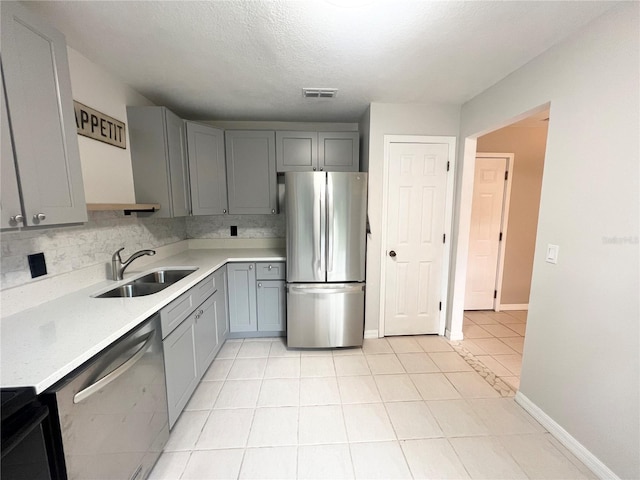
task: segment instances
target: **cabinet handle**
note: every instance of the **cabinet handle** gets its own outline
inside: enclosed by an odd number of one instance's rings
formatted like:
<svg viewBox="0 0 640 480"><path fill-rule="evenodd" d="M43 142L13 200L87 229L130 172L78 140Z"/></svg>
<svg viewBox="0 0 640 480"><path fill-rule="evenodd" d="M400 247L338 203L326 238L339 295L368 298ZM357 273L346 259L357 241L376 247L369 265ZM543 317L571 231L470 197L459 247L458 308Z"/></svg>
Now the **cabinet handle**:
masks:
<svg viewBox="0 0 640 480"><path fill-rule="evenodd" d="M249 265L249 270L252 270L253 269L253 265Z"/></svg>
<svg viewBox="0 0 640 480"><path fill-rule="evenodd" d="M227 209L223 209L223 213L226 214L227 213Z"/></svg>
<svg viewBox="0 0 640 480"><path fill-rule="evenodd" d="M321 171L323 171L323 168L318 169Z"/></svg>
<svg viewBox="0 0 640 480"><path fill-rule="evenodd" d="M316 171L316 167L313 167L313 171Z"/></svg>
<svg viewBox="0 0 640 480"><path fill-rule="evenodd" d="M262 287L262 283L258 283L258 287Z"/></svg>
<svg viewBox="0 0 640 480"><path fill-rule="evenodd" d="M33 219L36 221L42 221L46 219L46 215L42 213L36 213L38 214L34 214Z"/></svg>
<svg viewBox="0 0 640 480"><path fill-rule="evenodd" d="M10 217L10 223L23 223L24 221L24 217L22 214L18 214Z"/></svg>
<svg viewBox="0 0 640 480"><path fill-rule="evenodd" d="M272 209L272 214L275 214L276 212L276 210L274 209Z"/></svg>
<svg viewBox="0 0 640 480"><path fill-rule="evenodd" d="M269 265L268 268L268 270L272 270L272 265Z"/></svg>
<svg viewBox="0 0 640 480"><path fill-rule="evenodd" d="M204 313L202 309L200 310L198 311L200 312L198 312L200 316Z"/></svg>

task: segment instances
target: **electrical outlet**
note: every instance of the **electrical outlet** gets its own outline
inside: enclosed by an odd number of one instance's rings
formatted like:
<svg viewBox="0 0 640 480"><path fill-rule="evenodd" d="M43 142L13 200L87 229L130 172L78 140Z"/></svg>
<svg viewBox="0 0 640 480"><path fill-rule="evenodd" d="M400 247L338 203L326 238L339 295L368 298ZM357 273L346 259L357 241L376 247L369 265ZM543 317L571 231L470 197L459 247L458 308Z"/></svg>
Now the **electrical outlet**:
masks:
<svg viewBox="0 0 640 480"><path fill-rule="evenodd" d="M230 226L230 235L233 237L237 236L237 226Z"/></svg>
<svg viewBox="0 0 640 480"><path fill-rule="evenodd" d="M48 274L47 273L46 263L44 253L37 253L35 254L28 255L28 261L31 273L32 278L34 278Z"/></svg>

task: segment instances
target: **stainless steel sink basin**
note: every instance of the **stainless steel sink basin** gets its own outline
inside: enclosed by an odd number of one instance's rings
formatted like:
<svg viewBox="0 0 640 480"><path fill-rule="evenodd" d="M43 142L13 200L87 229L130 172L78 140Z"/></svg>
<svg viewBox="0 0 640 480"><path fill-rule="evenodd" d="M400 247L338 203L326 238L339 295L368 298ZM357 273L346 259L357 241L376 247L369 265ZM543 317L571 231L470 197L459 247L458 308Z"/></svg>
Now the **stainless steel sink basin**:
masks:
<svg viewBox="0 0 640 480"><path fill-rule="evenodd" d="M185 269L161 270L152 272L128 282L127 284L121 285L101 294L95 296L95 298L111 298L136 297L154 294L167 288L197 270L197 268Z"/></svg>
<svg viewBox="0 0 640 480"><path fill-rule="evenodd" d="M148 295L156 293L170 286L168 283L129 283L115 288L104 293L96 296L96 298L106 298L129 297L136 297Z"/></svg>
<svg viewBox="0 0 640 480"><path fill-rule="evenodd" d="M169 284L174 283L184 278L195 271L197 269L186 269L182 270L162 270L153 272L136 279L131 282L137 284L142 283Z"/></svg>

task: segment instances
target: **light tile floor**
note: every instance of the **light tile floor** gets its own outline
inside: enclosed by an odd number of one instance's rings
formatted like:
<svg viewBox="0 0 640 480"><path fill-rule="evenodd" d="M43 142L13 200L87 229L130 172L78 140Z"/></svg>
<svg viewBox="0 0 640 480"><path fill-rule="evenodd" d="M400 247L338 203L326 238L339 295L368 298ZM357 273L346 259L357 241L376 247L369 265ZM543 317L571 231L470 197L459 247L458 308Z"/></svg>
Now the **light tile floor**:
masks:
<svg viewBox="0 0 640 480"><path fill-rule="evenodd" d="M172 431L170 439L150 478L155 479L281 479L506 478L550 478L575 479L595 477L511 398L504 398L464 361L443 338L434 336L365 340L363 348L310 351L287 351L282 339L230 340L223 347Z"/></svg>
<svg viewBox="0 0 640 480"><path fill-rule="evenodd" d="M519 389L521 367L527 316L527 311L506 311L502 312L484 311L465 311L463 327L464 340L460 343L468 352L472 354L499 378L515 389Z"/></svg>

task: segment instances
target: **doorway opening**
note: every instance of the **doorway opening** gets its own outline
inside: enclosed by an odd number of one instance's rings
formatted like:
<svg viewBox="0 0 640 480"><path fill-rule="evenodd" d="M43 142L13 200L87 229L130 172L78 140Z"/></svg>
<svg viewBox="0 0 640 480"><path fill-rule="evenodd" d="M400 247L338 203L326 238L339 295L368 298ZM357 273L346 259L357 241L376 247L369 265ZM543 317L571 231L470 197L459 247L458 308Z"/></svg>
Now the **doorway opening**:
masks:
<svg viewBox="0 0 640 480"><path fill-rule="evenodd" d="M476 147L476 157L471 208L471 218L462 328L465 348L514 389L518 389L524 346L543 171L550 111L548 107L520 121L478 137Z"/></svg>

